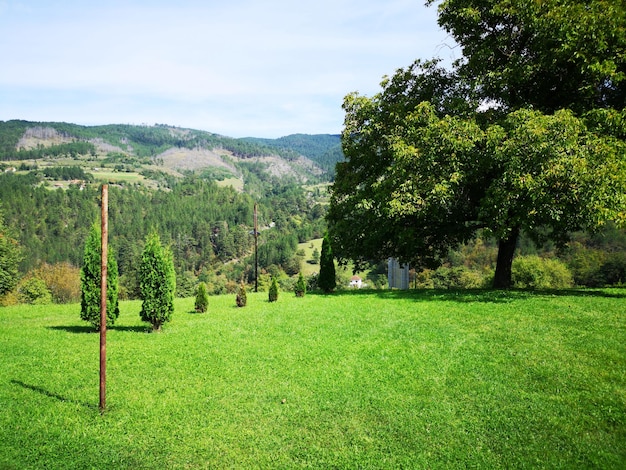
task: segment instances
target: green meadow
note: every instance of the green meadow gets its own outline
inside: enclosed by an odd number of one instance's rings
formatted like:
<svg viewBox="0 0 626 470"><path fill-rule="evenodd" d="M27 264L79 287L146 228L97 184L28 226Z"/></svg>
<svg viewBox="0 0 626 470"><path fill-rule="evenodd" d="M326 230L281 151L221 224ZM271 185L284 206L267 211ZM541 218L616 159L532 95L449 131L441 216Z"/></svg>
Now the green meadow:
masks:
<svg viewBox="0 0 626 470"><path fill-rule="evenodd" d="M208 314L193 314L193 299L178 299L173 319L161 333L150 333L139 317L140 302L122 302L120 319L107 333L107 411L98 410L99 336L79 319L79 305L0 307L0 469L61 469L104 468L127 469L278 468L624 468L626 464L626 290L615 290L543 292L359 291L324 296L308 293L303 299L281 291L277 303L268 303L266 293L248 293L248 307L236 309L234 295L210 297Z"/></svg>

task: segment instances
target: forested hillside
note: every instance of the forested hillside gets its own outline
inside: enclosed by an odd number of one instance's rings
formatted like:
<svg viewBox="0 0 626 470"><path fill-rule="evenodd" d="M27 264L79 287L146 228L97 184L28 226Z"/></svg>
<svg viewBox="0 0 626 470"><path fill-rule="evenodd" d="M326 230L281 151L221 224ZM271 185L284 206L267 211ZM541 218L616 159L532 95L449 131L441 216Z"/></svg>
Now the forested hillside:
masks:
<svg viewBox="0 0 626 470"><path fill-rule="evenodd" d="M179 295L190 295L199 280L206 282L213 294L232 289L240 282L253 280L253 207L258 203L259 235L258 259L263 281L270 273L287 277L298 273L302 260L296 254L297 244L321 236L325 227L325 182L332 178L328 154L341 158L338 136L305 136L281 139L279 144L267 139L234 139L207 132L161 125L147 126L118 125L90 126L51 122L0 121L0 210L7 225L15 234L22 249L20 273L28 278L43 267L68 263L76 269L82 264L83 248L91 225L99 220L100 183L109 183L110 244L117 256L123 295L131 298L137 295L136 271L145 238L153 230L158 231L162 239L174 252Z"/></svg>
<svg viewBox="0 0 626 470"><path fill-rule="evenodd" d="M340 135L317 135L295 134L275 139L246 138L242 140L287 152L292 151L305 156L314 161L324 170L334 176L335 168L335 164L343 159L343 155L341 147L341 139Z"/></svg>
<svg viewBox="0 0 626 470"><path fill-rule="evenodd" d="M180 295L189 294L199 278L209 282L216 293L225 289L227 283L253 279L253 207L258 202L259 224L259 264L264 272L296 274L300 269L296 251L297 243L322 236L324 208L315 202L313 194L296 185L284 185L277 181L265 195L257 200L230 187L220 187L215 183L191 175L175 182L171 188L156 190L133 186L110 186L109 194L110 245L116 254L122 283L128 297L136 296L135 273L145 238L151 230L157 230L164 242L171 246L175 261ZM51 189L41 184L41 179L34 174L26 175L6 173L0 175L0 199L6 223L16 230L24 257L19 269L25 273L43 263L51 264L68 261L75 266L81 266L84 245L90 226L99 220L99 187L95 185L70 185L68 189Z"/></svg>

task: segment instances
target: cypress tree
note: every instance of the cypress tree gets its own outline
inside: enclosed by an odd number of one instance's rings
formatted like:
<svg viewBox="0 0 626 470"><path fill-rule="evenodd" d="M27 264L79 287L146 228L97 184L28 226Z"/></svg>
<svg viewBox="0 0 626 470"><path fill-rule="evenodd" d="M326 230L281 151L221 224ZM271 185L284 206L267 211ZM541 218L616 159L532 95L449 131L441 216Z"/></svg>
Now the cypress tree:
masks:
<svg viewBox="0 0 626 470"><path fill-rule="evenodd" d="M101 231L98 224L93 224L84 248L83 264L80 275L81 281L81 308L80 317L93 325L96 330L100 329L101 285ZM113 251L109 249L107 255L107 326L113 325L119 314L118 291L118 270Z"/></svg>
<svg viewBox="0 0 626 470"><path fill-rule="evenodd" d="M208 295L206 285L205 283L201 282L197 288L195 302L195 308L196 312L203 313L207 312L208 306Z"/></svg>
<svg viewBox="0 0 626 470"><path fill-rule="evenodd" d="M277 281L275 277L273 277L269 291L269 302L276 302L278 298L278 286Z"/></svg>
<svg viewBox="0 0 626 470"><path fill-rule="evenodd" d="M158 233L153 232L147 238L139 270L140 280L140 290L142 301L142 307L140 313L142 321L149 322L152 326L154 331L160 331L163 324L170 321L174 310L174 297L176 285L176 280L173 260L171 251L167 248L162 246Z"/></svg>
<svg viewBox="0 0 626 470"><path fill-rule="evenodd" d="M246 288L242 281L240 285L239 289L236 296L236 303L238 307L245 307L247 304L247 299Z"/></svg>
<svg viewBox="0 0 626 470"><path fill-rule="evenodd" d="M302 273L299 273L299 276L294 289L296 297L304 297L304 296L306 292L306 283L303 277Z"/></svg>
<svg viewBox="0 0 626 470"><path fill-rule="evenodd" d="M322 244L320 260L320 269L318 281L318 286L326 293L332 292L336 287L336 275L333 254L328 233L325 233Z"/></svg>

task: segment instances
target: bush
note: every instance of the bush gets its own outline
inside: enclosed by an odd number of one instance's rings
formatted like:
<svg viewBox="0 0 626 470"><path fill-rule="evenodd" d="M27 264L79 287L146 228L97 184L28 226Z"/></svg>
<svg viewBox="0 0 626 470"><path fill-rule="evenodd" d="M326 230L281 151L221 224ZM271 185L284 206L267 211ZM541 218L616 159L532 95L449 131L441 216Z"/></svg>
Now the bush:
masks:
<svg viewBox="0 0 626 470"><path fill-rule="evenodd" d="M48 304L52 302L52 298L51 294L43 280L35 277L32 277L21 281L17 289L18 293L18 298L21 303L26 303L30 304L43 305Z"/></svg>
<svg viewBox="0 0 626 470"><path fill-rule="evenodd" d="M575 284L580 286L593 287L602 287L605 283L605 279L602 273L602 267L605 261L606 255L603 251L595 249L583 247L576 247L574 253L569 257L568 266L571 271Z"/></svg>
<svg viewBox="0 0 626 470"><path fill-rule="evenodd" d="M197 288L195 302L195 308L196 312L203 313L207 312L208 306L208 297L207 288L205 284L201 282Z"/></svg>
<svg viewBox="0 0 626 470"><path fill-rule="evenodd" d="M245 284L241 283L238 291L236 297L236 301L237 307L245 307L247 304L247 300L246 289Z"/></svg>
<svg viewBox="0 0 626 470"><path fill-rule="evenodd" d="M534 255L515 258L512 265L512 284L514 288L533 289L558 289L569 288L573 286L573 277L567 266L559 260L555 259L545 259Z"/></svg>
<svg viewBox="0 0 626 470"><path fill-rule="evenodd" d="M306 293L306 284L303 277L302 273L299 273L298 279L295 285L294 290L296 297L303 297Z"/></svg>
<svg viewBox="0 0 626 470"><path fill-rule="evenodd" d="M470 269L464 266L458 266L453 268L441 267L431 273L431 278L432 286L437 289L468 289L485 287L485 278L478 272ZM417 281L421 284L426 283L426 279L422 277Z"/></svg>
<svg viewBox="0 0 626 470"><path fill-rule="evenodd" d="M269 302L276 302L278 298L278 286L277 281L275 277L273 277L269 291L268 298Z"/></svg>
<svg viewBox="0 0 626 470"><path fill-rule="evenodd" d="M626 281L626 253L622 252L611 254L608 260L606 260L600 268L600 274L603 280L603 284L608 286L613 285L623 285Z"/></svg>
<svg viewBox="0 0 626 470"><path fill-rule="evenodd" d="M80 277L80 269L67 262L63 262L50 265L46 263L34 271L34 276L43 280L50 291L54 302L61 303L72 303L80 301L81 292Z"/></svg>

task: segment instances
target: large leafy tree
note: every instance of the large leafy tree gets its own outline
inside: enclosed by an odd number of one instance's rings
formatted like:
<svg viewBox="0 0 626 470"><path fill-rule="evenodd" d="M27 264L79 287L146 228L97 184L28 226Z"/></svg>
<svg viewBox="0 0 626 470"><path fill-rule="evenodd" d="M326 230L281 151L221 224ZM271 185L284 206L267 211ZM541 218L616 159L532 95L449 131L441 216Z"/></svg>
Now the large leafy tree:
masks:
<svg viewBox="0 0 626 470"><path fill-rule="evenodd" d="M142 321L149 322L152 326L154 331L160 331L163 324L170 321L174 310L174 298L176 286L176 280L173 259L171 252L168 248L163 246L157 233L153 232L147 237L139 270L140 280L140 288L142 303L140 314Z"/></svg>
<svg viewBox="0 0 626 470"><path fill-rule="evenodd" d="M523 230L538 240L548 237L563 242L571 229L594 229L611 219L624 223L626 202L625 115L623 110L624 64L623 12L609 22L598 18L598 2L586 9L574 2L558 2L556 11L540 7L547 2L448 0L440 5L440 22L460 44L465 55L450 72L438 67L437 62L417 62L382 82L382 91L370 99L353 93L344 100L345 126L342 138L346 161L338 165L328 218L336 256L358 262L392 256L421 265L435 265L448 248L471 238L478 229L485 229L499 239L499 253L494 286L510 287L511 265L519 233ZM593 33L597 27L597 37L621 46L614 54L609 47L588 48L580 29ZM562 73L563 84L555 81L553 67L576 68L576 74ZM548 39L557 22L561 28L556 41ZM571 90L558 97L554 87L567 86ZM568 63L564 48L577 58ZM595 26L576 26L589 19ZM567 25L576 30L567 36ZM609 25L613 32L603 30Z"/></svg>
<svg viewBox="0 0 626 470"><path fill-rule="evenodd" d="M20 246L16 238L12 236L9 229L5 225L3 215L0 211L0 297L13 290L17 284L19 277L19 263L22 258Z"/></svg>
<svg viewBox="0 0 626 470"><path fill-rule="evenodd" d="M100 327L101 313L101 261L102 257L101 248L101 231L98 224L93 224L84 248L83 265L80 272L81 290L81 307L80 318L92 324L97 331ZM113 325L119 316L118 287L118 274L117 263L112 249L108 249L107 257L107 326Z"/></svg>

